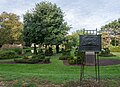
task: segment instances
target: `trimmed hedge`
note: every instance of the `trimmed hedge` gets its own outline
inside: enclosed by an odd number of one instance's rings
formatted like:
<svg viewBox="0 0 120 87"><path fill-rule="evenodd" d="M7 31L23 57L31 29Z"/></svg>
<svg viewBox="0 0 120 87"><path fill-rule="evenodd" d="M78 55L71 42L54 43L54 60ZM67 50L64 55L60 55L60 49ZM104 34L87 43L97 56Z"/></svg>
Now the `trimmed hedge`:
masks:
<svg viewBox="0 0 120 87"><path fill-rule="evenodd" d="M16 53L17 52L15 52L11 50L0 50L0 59L7 59L14 58L18 57Z"/></svg>
<svg viewBox="0 0 120 87"><path fill-rule="evenodd" d="M22 59L15 59L13 60L17 63L26 63L30 64L41 63L50 63L50 58L49 57L45 57L44 55L37 54L39 55L28 56L24 56L24 58Z"/></svg>

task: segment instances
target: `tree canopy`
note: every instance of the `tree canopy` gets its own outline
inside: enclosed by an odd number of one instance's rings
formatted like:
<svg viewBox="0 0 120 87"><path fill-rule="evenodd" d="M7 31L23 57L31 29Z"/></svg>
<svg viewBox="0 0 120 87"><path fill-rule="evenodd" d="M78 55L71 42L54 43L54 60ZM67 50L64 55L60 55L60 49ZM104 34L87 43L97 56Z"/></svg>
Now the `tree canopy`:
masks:
<svg viewBox="0 0 120 87"><path fill-rule="evenodd" d="M22 33L22 26L23 26L21 22L19 20L19 16L15 15L17 14L4 12L0 14L0 42L1 40L0 44L3 45L5 43L13 43L17 41L20 41Z"/></svg>
<svg viewBox="0 0 120 87"><path fill-rule="evenodd" d="M70 28L64 20L63 17L63 13L59 6L58 8L56 4L51 4L53 3L49 2L44 1L46 2L41 2L37 4L36 5L35 7L31 12L27 12L24 16L24 31L23 35L24 37L24 41L29 44L34 43L39 44L37 43L42 44L56 44L61 43L64 38L64 35L66 35L68 30L70 29Z"/></svg>
<svg viewBox="0 0 120 87"><path fill-rule="evenodd" d="M120 32L120 18L117 20L115 20L101 27L101 30L104 31L105 30L110 32L114 34L118 32Z"/></svg>

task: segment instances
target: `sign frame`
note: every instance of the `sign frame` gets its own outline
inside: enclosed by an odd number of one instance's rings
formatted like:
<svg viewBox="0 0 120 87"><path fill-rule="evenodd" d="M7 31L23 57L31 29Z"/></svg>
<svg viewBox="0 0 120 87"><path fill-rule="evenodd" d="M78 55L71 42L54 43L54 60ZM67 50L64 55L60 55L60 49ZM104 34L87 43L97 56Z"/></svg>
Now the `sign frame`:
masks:
<svg viewBox="0 0 120 87"><path fill-rule="evenodd" d="M97 52L101 51L101 35L80 35L80 44L79 49L81 52L92 51Z"/></svg>

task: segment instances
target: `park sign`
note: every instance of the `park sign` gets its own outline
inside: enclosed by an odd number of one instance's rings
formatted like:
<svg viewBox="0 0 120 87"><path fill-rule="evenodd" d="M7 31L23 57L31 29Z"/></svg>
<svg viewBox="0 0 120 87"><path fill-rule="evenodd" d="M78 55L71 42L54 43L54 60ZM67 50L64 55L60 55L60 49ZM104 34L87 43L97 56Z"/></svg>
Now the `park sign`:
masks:
<svg viewBox="0 0 120 87"><path fill-rule="evenodd" d="M82 52L91 51L97 52L101 50L101 35L80 35L80 46L79 50Z"/></svg>

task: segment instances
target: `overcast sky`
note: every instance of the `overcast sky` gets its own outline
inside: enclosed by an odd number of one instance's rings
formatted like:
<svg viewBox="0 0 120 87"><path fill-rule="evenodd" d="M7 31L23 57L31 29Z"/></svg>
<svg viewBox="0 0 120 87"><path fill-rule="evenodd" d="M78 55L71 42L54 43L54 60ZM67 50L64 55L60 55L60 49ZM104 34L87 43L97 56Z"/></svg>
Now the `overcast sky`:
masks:
<svg viewBox="0 0 120 87"><path fill-rule="evenodd" d="M65 14L63 15L65 16L64 18L68 23L68 24L72 26L72 29L69 31L72 32L82 28L89 29L96 29L96 28L100 29L100 27L116 19L120 18L120 0L46 0L47 1L51 1L49 2L55 3L60 7ZM30 10L35 7L35 3L39 3L40 2L45 0L43 0L0 0L0 13L4 12L3 11L15 13L21 17L21 21L22 19L22 15L28 10Z"/></svg>

